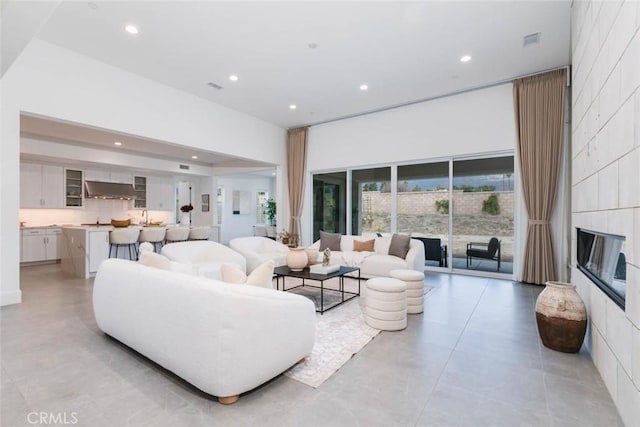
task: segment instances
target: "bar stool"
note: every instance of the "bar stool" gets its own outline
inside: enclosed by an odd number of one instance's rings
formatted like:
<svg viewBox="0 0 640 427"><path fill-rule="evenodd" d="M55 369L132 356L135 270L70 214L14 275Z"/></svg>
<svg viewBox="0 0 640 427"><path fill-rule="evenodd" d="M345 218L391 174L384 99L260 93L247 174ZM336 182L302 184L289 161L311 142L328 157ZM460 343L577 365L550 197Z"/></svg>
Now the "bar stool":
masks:
<svg viewBox="0 0 640 427"><path fill-rule="evenodd" d="M194 226L196 227L191 227L188 238L188 240L209 240L209 237L211 233L211 227L205 226Z"/></svg>
<svg viewBox="0 0 640 427"><path fill-rule="evenodd" d="M144 227L140 232L139 238L139 242L148 242L152 244L155 252L159 253L164 241L166 233L166 228L162 227Z"/></svg>
<svg viewBox="0 0 640 427"><path fill-rule="evenodd" d="M190 229L188 226L178 226L176 227L171 227L166 230L165 238L165 242L169 243L174 242L184 241L188 240Z"/></svg>
<svg viewBox="0 0 640 427"><path fill-rule="evenodd" d="M110 232L109 239L110 244L109 251L109 258L111 258L112 248L115 248L115 257L118 258L118 249L122 246L128 247L129 251L129 260L136 260L138 255L136 246L140 232L139 228L129 227L127 228L115 229Z"/></svg>

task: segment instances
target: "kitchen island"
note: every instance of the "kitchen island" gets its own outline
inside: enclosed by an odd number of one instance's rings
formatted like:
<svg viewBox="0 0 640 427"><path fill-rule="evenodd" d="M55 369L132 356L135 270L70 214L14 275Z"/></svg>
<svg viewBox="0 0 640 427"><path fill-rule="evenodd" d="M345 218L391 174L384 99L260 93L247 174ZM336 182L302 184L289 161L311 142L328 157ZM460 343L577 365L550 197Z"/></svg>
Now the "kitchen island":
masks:
<svg viewBox="0 0 640 427"><path fill-rule="evenodd" d="M62 227L62 251L61 262L62 270L76 277L83 278L89 278L95 275L101 262L109 257L109 232L115 228L110 225L83 225L81 226L66 226Z"/></svg>

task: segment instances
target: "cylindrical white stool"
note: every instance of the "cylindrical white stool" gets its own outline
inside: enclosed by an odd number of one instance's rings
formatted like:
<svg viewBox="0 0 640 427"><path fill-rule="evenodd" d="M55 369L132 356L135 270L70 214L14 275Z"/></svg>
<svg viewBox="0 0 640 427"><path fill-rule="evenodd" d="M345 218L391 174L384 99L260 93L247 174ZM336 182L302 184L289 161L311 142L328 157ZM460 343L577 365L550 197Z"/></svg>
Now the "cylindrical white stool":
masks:
<svg viewBox="0 0 640 427"><path fill-rule="evenodd" d="M407 313L412 314L418 314L424 312L424 273L414 270L404 269L390 270L390 277L401 280L407 285Z"/></svg>
<svg viewBox="0 0 640 427"><path fill-rule="evenodd" d="M403 329L407 327L406 285L403 281L393 278L379 277L370 279L366 282L366 310L365 319L367 324L374 328L387 331L394 331Z"/></svg>

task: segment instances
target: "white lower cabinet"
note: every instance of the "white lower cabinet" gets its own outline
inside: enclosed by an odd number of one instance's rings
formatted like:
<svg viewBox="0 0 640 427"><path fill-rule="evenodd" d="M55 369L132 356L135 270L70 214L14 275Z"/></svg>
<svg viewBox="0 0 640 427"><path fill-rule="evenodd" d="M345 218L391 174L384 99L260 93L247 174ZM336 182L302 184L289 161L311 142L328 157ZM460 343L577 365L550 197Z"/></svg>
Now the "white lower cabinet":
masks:
<svg viewBox="0 0 640 427"><path fill-rule="evenodd" d="M51 261L60 259L60 229L46 229L28 229L22 230L22 239L21 262L32 262Z"/></svg>
<svg viewBox="0 0 640 427"><path fill-rule="evenodd" d="M93 273L97 272L101 262L109 257L109 231L90 231L88 236L89 244L89 249L88 253L89 257L89 272Z"/></svg>

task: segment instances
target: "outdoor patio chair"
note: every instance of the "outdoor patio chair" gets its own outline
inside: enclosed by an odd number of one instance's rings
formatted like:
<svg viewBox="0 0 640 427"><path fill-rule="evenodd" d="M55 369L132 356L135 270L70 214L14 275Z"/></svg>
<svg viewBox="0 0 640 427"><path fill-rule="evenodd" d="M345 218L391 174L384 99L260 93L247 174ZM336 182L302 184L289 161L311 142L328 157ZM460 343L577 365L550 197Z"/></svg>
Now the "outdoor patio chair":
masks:
<svg viewBox="0 0 640 427"><path fill-rule="evenodd" d="M439 267L447 267L447 255L446 246L447 245L443 246L440 238L413 237L419 240L423 243L425 250L425 260L429 261L436 261L439 263Z"/></svg>
<svg viewBox="0 0 640 427"><path fill-rule="evenodd" d="M492 237L488 243L471 242L467 244L467 248L466 252L467 258L467 269L469 269L471 262L471 258L479 258L493 260L497 260L497 271L500 271L501 259L501 241L494 237Z"/></svg>

